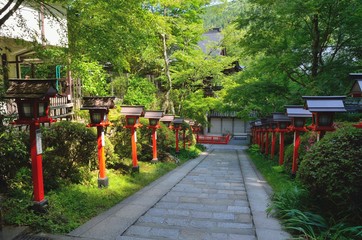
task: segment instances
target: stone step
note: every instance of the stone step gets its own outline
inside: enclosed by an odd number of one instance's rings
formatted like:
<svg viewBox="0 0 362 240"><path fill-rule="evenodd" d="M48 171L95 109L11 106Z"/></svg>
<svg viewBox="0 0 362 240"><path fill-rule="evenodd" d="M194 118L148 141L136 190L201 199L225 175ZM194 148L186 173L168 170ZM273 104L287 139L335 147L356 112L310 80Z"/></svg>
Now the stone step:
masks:
<svg viewBox="0 0 362 240"><path fill-rule="evenodd" d="M129 237L154 239L241 239L245 239L256 240L255 233L255 229L251 228L247 228L236 230L231 229L225 233L225 229L221 228L207 228L183 227L185 228L166 226L167 225L157 226L146 226L138 224L130 227L122 236L117 238L117 240L124 240L128 238L121 238L124 237Z"/></svg>

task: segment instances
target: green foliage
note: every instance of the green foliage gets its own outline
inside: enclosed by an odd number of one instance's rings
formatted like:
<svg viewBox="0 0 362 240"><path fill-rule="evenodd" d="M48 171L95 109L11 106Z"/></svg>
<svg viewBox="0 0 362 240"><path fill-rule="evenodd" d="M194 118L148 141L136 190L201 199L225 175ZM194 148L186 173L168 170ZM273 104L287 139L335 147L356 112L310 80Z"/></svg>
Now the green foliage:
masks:
<svg viewBox="0 0 362 240"><path fill-rule="evenodd" d="M351 226L345 223L349 218L343 219L340 221L336 221L327 214L320 215L316 213L322 211L315 204L315 196L310 193L298 180L293 180L280 168L276 168L276 164L266 158L258 152L258 145L253 145L248 150L254 163L258 169L273 188L274 192L267 210L268 214L278 217L285 228L293 234L294 239L332 239L334 240L341 239L345 240L350 239L360 239L362 235L362 226ZM332 212L336 209L330 209ZM324 204L325 202L320 203Z"/></svg>
<svg viewBox="0 0 362 240"><path fill-rule="evenodd" d="M124 97L124 104L129 105L140 105L145 106L146 109L152 109L157 106L157 100L156 96L157 90L154 84L147 79L146 78L136 77L132 77L128 79L128 84L127 91Z"/></svg>
<svg viewBox="0 0 362 240"><path fill-rule="evenodd" d="M22 167L26 167L30 168L29 153L29 135L12 127L0 127L0 182L0 189L7 189L9 186L9 181L15 177L17 173Z"/></svg>
<svg viewBox="0 0 362 240"><path fill-rule="evenodd" d="M204 23L204 27L205 29L209 29L216 28L216 27L223 28L227 27L227 25L236 20L236 19L239 15L242 9L243 4L240 3L240 1L224 1L223 3L207 7L204 14L202 15Z"/></svg>
<svg viewBox="0 0 362 240"><path fill-rule="evenodd" d="M106 79L106 72L98 62L90 60L85 57L80 59L76 59L72 61L71 69L73 70L73 79L81 79L82 85L82 91L83 96L92 96L96 95L100 96L104 96L108 94L107 90Z"/></svg>
<svg viewBox="0 0 362 240"><path fill-rule="evenodd" d="M318 1L314 0L300 1L266 1L253 0L242 3L242 11L237 22L240 33L239 46L242 48L240 52L241 64L246 66L235 88L226 98L228 103L232 105L246 116L252 111L258 112L260 116L264 116L274 111L280 111L287 104L302 104L301 95L343 95L347 93L350 87L350 81L347 73L359 71L360 67L361 51L360 51L362 31L357 26L362 13L362 3L357 0L328 0Z"/></svg>
<svg viewBox="0 0 362 240"><path fill-rule="evenodd" d="M60 187L61 184L65 182L72 183L80 183L83 179L87 179L87 175L89 171L97 168L97 144L96 140L97 138L94 129L87 128L84 124L66 121L62 121L53 124L48 128L43 128L43 144L45 150L43 154L43 171L45 186L46 189L54 189Z"/></svg>
<svg viewBox="0 0 362 240"><path fill-rule="evenodd" d="M362 137L362 131L351 126L339 129L335 132L327 135L312 147L305 155L299 169L298 176L300 180L307 188L319 203L320 207L326 211L332 211L333 215L342 214L335 217L348 217L348 221L355 223L360 223L362 218L362 206L360 201L362 194L362 174L362 151L361 147Z"/></svg>

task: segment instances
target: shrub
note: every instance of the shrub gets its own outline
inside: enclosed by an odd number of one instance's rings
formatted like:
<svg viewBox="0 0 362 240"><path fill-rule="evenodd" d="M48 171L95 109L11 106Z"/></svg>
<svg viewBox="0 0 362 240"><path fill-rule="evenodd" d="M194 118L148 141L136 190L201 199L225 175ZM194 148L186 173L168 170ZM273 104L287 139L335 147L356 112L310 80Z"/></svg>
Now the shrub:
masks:
<svg viewBox="0 0 362 240"><path fill-rule="evenodd" d="M66 121L63 121L52 124L49 128L43 128L43 149L45 149L43 155L43 171L45 186L46 190L58 188L62 182L67 181L74 183L78 183L87 178L89 170L96 169L97 167L97 146L95 129L87 128L84 124Z"/></svg>
<svg viewBox="0 0 362 240"><path fill-rule="evenodd" d="M322 209L326 211L331 210L333 215L341 213L345 216L349 213L348 220L353 221L362 222L362 204L361 200L362 196L362 150L361 146L362 138L362 130L351 127L345 127L327 135L317 143L305 154L298 173L298 177L316 199Z"/></svg>
<svg viewBox="0 0 362 240"><path fill-rule="evenodd" d="M5 191L9 186L9 180L15 177L17 171L23 167L31 168L29 159L30 155L29 146L29 134L26 132L20 131L15 128L11 127L2 127L0 130L0 185L0 189Z"/></svg>
<svg viewBox="0 0 362 240"><path fill-rule="evenodd" d="M113 128L112 133L110 138L114 145L114 149L115 153L119 156L118 161L115 161L113 167L120 166L124 166L124 162L131 158L131 154L132 150L131 144L130 129L124 128L125 124L125 117L121 116L113 122ZM143 125L137 129L137 143L138 161L148 161L152 160L152 137L151 139L152 131L148 127L148 119L141 118L139 122ZM159 156L159 160L162 161L163 151L168 151L170 146L174 146L175 141L175 137L174 132L161 123L161 127L157 131L157 143Z"/></svg>

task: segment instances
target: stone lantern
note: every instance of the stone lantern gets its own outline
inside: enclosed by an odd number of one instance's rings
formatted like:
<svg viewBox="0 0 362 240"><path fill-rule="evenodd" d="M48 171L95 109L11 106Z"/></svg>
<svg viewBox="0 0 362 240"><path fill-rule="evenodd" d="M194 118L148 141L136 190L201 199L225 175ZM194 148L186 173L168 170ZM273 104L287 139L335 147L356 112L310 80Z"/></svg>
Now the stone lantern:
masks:
<svg viewBox="0 0 362 240"><path fill-rule="evenodd" d="M137 138L136 129L142 125L139 123L139 119L144 113L144 106L121 106L121 114L126 116L126 124L125 128L129 128L131 131L131 136L132 156L132 163L133 165L132 172L139 172L139 168L137 156L137 144L136 146Z"/></svg>
<svg viewBox="0 0 362 240"><path fill-rule="evenodd" d="M115 97L101 97L96 96L92 97L83 97L83 105L79 110L89 110L90 118L90 124L86 125L89 127L97 127L97 137L98 159L99 170L98 183L98 188L104 187L108 187L109 183L106 174L106 169L104 148L105 144L104 132L104 128L110 125L108 118L109 109L115 108L114 101Z"/></svg>
<svg viewBox="0 0 362 240"><path fill-rule="evenodd" d="M153 152L153 157L151 161L153 163L154 163L158 162L157 151L157 129L160 128L159 121L163 116L164 111L159 111L147 110L145 113L144 117L148 119L149 119L149 128L152 129L152 134Z"/></svg>
<svg viewBox="0 0 362 240"><path fill-rule="evenodd" d="M333 125L333 117L336 112L346 112L343 101L345 98L345 96L305 96L301 97L305 100L305 108L312 112L312 123L309 127L312 131L316 131L318 133L317 137L317 141L324 136L326 131L334 131L335 129Z"/></svg>
<svg viewBox="0 0 362 240"><path fill-rule="evenodd" d="M49 80L33 79L31 80L9 79L9 87L4 97L15 100L18 110L18 118L11 124L20 125L29 125L30 131L30 146L32 170L33 192L34 208L37 210L42 211L43 207L47 205L47 201L44 197L44 189L42 163L42 151L41 132L39 128L41 123L47 123L56 122L49 115L50 97L55 97L57 93L56 86L56 79Z"/></svg>
<svg viewBox="0 0 362 240"><path fill-rule="evenodd" d="M294 177L296 173L298 166L298 152L300 144L300 132L304 132L307 131L305 124L306 119L312 117L312 113L309 111L303 108L303 106L295 105L287 105L286 108L287 114L290 119L291 119L291 123L289 127L287 128L291 131L294 132L294 144L293 155L292 172L292 176Z"/></svg>
<svg viewBox="0 0 362 240"><path fill-rule="evenodd" d="M160 120L160 122L163 122L169 129L173 129L172 128L171 122L172 123L174 119L174 115L167 114L163 116Z"/></svg>

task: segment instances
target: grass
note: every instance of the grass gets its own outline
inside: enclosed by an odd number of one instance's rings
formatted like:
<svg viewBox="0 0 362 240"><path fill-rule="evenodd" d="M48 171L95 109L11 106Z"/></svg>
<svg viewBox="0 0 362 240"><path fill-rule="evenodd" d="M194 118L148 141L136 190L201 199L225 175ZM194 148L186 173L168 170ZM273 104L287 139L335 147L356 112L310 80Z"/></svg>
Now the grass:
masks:
<svg viewBox="0 0 362 240"><path fill-rule="evenodd" d="M274 159L267 158L263 155L257 150L250 149L248 153L251 159L258 170L273 189L274 192L278 192L283 191L294 188L296 184L295 182L288 173L286 173L283 166L279 166L278 161Z"/></svg>
<svg viewBox="0 0 362 240"><path fill-rule="evenodd" d="M6 198L2 203L4 211L4 219L6 224L17 225L25 225L29 226L36 232L40 231L50 233L55 233L60 234L69 232L83 224L91 218L110 208L121 201L149 184L178 166L178 164L171 162L160 162L156 164L152 164L147 162L139 162L140 170L139 174L131 174L123 175L114 170L108 170L107 175L109 179L109 187L101 189L97 188L97 172L92 172L92 177L90 181L79 184L75 184L67 185L55 191L47 192L45 197L49 202L48 212L41 214L33 211L28 208L32 205L32 200L31 191L26 191L21 195L14 198ZM192 147L190 150L180 150L180 165L189 159L198 155L202 151L196 147Z"/></svg>

